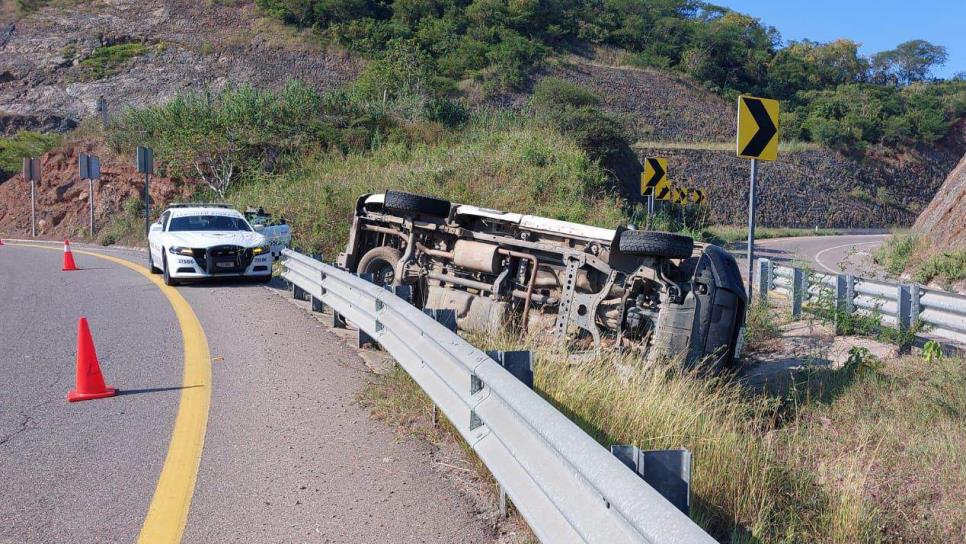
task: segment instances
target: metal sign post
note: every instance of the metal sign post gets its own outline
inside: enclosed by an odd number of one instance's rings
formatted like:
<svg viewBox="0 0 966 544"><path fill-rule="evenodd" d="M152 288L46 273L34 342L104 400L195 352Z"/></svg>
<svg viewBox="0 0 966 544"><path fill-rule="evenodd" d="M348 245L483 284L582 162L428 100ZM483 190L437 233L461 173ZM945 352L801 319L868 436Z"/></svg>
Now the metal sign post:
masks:
<svg viewBox="0 0 966 544"><path fill-rule="evenodd" d="M40 172L40 162L38 158L31 158L23 157L23 178L30 183L31 217L31 236L36 238L35 198L36 196L36 183L40 181L41 177Z"/></svg>
<svg viewBox="0 0 966 544"><path fill-rule="evenodd" d="M153 172L153 152L150 148L138 146L137 151L137 164L138 172L145 174L144 193L143 198L145 209L144 221L145 231L145 236L148 237L150 226L150 194L149 190L150 176Z"/></svg>
<svg viewBox="0 0 966 544"><path fill-rule="evenodd" d="M96 102L96 111L100 114L103 126L106 129L109 125L109 116L107 103L106 99L101 95Z"/></svg>
<svg viewBox="0 0 966 544"><path fill-rule="evenodd" d="M749 196L749 224L747 244L748 274L748 285L747 292L749 304L752 298L754 275L754 243L757 196L757 160L777 160L779 116L779 102L775 100L748 96L738 96L737 140L737 152L738 157L751 159L751 166Z"/></svg>
<svg viewBox="0 0 966 544"><path fill-rule="evenodd" d="M753 278L754 256L755 223L756 213L756 193L757 159L751 159L749 201L749 216L747 246L748 276L748 287L747 291L750 302L752 294Z"/></svg>
<svg viewBox="0 0 966 544"><path fill-rule="evenodd" d="M94 219L94 180L100 179L100 164L99 159L96 155L82 154L79 157L79 175L80 179L87 179L89 184L89 231L92 238L95 232Z"/></svg>

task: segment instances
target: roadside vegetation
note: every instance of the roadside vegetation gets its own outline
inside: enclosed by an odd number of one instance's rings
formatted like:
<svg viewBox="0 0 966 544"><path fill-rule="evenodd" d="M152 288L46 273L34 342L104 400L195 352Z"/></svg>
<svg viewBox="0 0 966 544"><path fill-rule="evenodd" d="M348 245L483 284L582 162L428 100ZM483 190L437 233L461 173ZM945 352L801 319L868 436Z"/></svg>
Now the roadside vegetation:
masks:
<svg viewBox="0 0 966 544"><path fill-rule="evenodd" d="M966 366L962 360L912 357L882 362L858 350L843 368L806 370L796 375L792 389L776 396L746 389L731 377L712 379L678 370L673 362L647 365L638 355L609 353L574 363L568 353L536 338L525 339L470 336L470 341L484 349L530 349L535 351L535 389L604 446L630 443L646 449L687 447L694 455L692 478L693 518L721 542L845 542L956 541L966 530L966 516L958 506L966 497L966 474L961 463L966 451ZM413 427L412 422L429 420L432 404L405 373L398 369L376 379L361 396L378 416L421 436L427 432L425 425Z"/></svg>
<svg viewBox="0 0 966 544"><path fill-rule="evenodd" d="M946 63L946 48L916 39L867 57L859 53L859 43L845 39L824 43L805 40L783 44L779 32L756 18L697 0L595 2L588 0L513 3L445 0L430 3L311 0L256 0L266 13L296 27L317 29L322 42L339 45L372 59L379 59L400 46L420 53L430 61L433 89L453 95L477 85L487 93L526 88L533 73L546 58L603 45L626 52L619 57L629 65L678 71L704 83L706 87L731 99L740 92L783 100L782 137L848 150L860 150L870 145L893 145L938 141L966 111L966 82L960 77L946 82L931 79L931 68Z"/></svg>
<svg viewBox="0 0 966 544"><path fill-rule="evenodd" d="M925 284L937 282L946 287L953 285L966 279L966 249L954 249L932 248L926 239L917 234L908 232L897 232L885 243L873 252L873 259L892 275L897 277L907 272L916 282Z"/></svg>
<svg viewBox="0 0 966 544"><path fill-rule="evenodd" d="M55 147L61 142L61 135L22 130L12 136L6 137L0 136L0 179L5 180L22 170L23 157L38 157Z"/></svg>
<svg viewBox="0 0 966 544"><path fill-rule="evenodd" d="M120 43L95 48L91 55L80 61L84 80L99 80L118 73L133 59L148 52L149 47L141 43Z"/></svg>

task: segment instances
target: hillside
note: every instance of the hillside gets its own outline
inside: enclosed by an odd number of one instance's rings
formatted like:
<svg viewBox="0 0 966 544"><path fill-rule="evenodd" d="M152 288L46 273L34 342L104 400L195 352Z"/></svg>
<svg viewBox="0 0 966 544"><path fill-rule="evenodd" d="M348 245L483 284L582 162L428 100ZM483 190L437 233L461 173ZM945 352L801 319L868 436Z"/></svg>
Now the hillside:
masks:
<svg viewBox="0 0 966 544"><path fill-rule="evenodd" d="M731 101L692 75L664 69L638 67L639 56L615 47L576 48L575 52L533 57L528 68L517 66L524 79L498 84L487 71L461 80L440 83L438 72L402 74L415 80L381 83L370 73L361 86L354 83L367 65L382 62L379 54L362 52L320 39L314 32L286 25L251 2L197 2L162 0L149 10L130 0L84 2L63 10L58 2L0 25L0 135L12 135L21 129L65 131L94 118L97 97L105 96L113 119L121 119L126 109L156 107L193 91L212 99L225 89L246 85L279 91L296 78L319 93L341 88L364 93L371 102L388 95L398 111L409 98L407 85L415 83L418 105L438 103L487 115L495 109L510 109L507 115L528 118L533 87L548 77L570 82L595 94L605 115L590 120L619 125L606 131L625 133L623 148L609 151L603 164L626 199L636 200L641 157L652 155L669 156L672 182L709 189L711 222L740 225L746 218L747 162L736 158L732 150L735 112ZM760 223L766 226L875 227L911 224L966 149L966 124L960 122L942 140L890 147L874 146L865 150L835 151L818 144L793 142L774 164L762 164ZM475 132L434 125L423 128L420 121L414 125L432 133L404 141L471 149L471 142L457 142ZM24 200L9 200L3 230L26 224ZM417 178L411 188L425 192L446 192L444 182L421 186ZM131 140L113 150L122 162L139 142ZM322 138L313 145L297 144L307 153L332 147ZM240 174L240 181L264 182L267 176L254 171ZM279 197L273 204L283 214L299 206ZM436 70L438 60L417 56L407 67L423 63ZM616 201L607 192L589 195L596 204ZM481 204L489 201L470 192L455 197ZM506 180L528 191L532 180ZM243 183L245 193L258 196L263 190ZM402 128L413 123L413 113L402 113ZM544 134L542 127L520 128L531 135ZM102 146L105 140L86 139L82 145ZM184 169L181 179L196 178L193 168ZM161 163L174 166L174 158L160 156ZM68 156L76 151L67 147L57 152ZM145 126L125 129L146 134ZM596 151L583 147L593 160ZM361 121L348 117L347 126ZM291 174L273 170L271 176ZM519 127L532 122L512 121ZM601 220L589 214L583 220ZM61 196L54 191L50 203Z"/></svg>

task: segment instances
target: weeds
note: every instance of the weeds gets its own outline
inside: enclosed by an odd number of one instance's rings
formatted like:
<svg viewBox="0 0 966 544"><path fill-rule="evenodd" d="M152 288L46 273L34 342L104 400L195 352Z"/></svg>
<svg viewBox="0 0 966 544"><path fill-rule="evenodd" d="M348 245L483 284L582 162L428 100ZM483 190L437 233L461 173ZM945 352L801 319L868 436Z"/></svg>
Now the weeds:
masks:
<svg viewBox="0 0 966 544"><path fill-rule="evenodd" d="M80 62L84 74L84 78L88 80L99 80L119 73L132 59L145 54L148 50L148 46L141 43L120 43L96 48L91 55Z"/></svg>
<svg viewBox="0 0 966 544"><path fill-rule="evenodd" d="M62 137L57 134L47 134L30 131L22 130L9 137L0 137L0 179L5 180L10 176L21 171L23 157L38 157L60 144Z"/></svg>

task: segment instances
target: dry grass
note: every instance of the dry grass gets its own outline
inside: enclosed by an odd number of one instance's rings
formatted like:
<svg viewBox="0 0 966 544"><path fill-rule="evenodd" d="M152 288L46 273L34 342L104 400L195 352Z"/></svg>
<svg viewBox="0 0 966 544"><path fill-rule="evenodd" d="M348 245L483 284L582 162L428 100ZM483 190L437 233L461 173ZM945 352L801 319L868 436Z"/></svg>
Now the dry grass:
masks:
<svg viewBox="0 0 966 544"><path fill-rule="evenodd" d="M688 150L720 151L731 152L735 152L735 142L703 142L699 141L689 142L657 141L639 141L632 146L637 149L664 149L675 150L679 149ZM798 153L823 149L819 144L795 140L788 141L780 141L779 146L779 153Z"/></svg>
<svg viewBox="0 0 966 544"><path fill-rule="evenodd" d="M522 342L536 353L535 380L537 390L604 446L625 442L649 449L686 447L694 453L693 484L694 519L715 537L726 542L829 542L956 541L966 528L960 507L966 487L964 417L966 413L966 372L961 361L950 361L928 368L916 357L889 362L879 371L860 375L849 369L815 371L801 377L796 389L779 398L753 395L728 378L711 379L678 371L673 365L647 365L637 355L609 353L577 360L567 353L535 338ZM471 342L486 349L519 349L522 343L513 337L471 337ZM930 473L929 467L940 467L941 474Z"/></svg>

